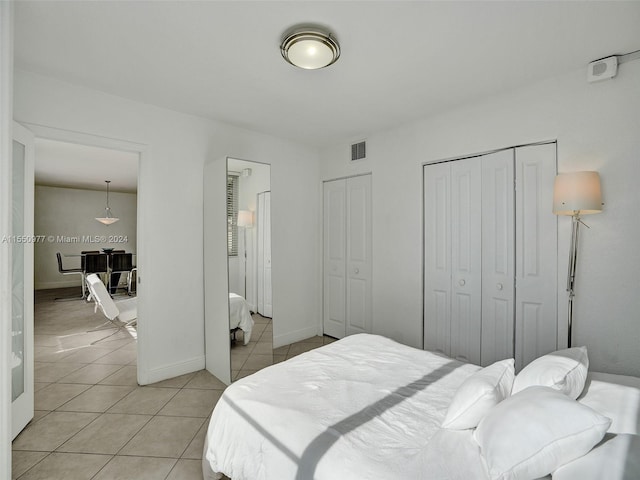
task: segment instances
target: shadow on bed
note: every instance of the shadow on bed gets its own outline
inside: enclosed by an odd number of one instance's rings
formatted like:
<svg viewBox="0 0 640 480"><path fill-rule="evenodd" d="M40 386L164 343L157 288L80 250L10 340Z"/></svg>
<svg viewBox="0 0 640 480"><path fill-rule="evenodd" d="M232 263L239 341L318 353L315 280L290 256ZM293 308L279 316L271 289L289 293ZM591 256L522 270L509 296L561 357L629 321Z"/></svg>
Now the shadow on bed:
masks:
<svg viewBox="0 0 640 480"><path fill-rule="evenodd" d="M317 464L324 455L338 440L341 436L345 435L361 426L407 399L434 385L451 373L459 366L458 362L450 362L411 383L398 388L394 391L372 404L335 424L330 426L307 446L300 458L233 402L223 396L220 401L224 401L254 428L293 461L299 465L295 480L307 480L314 477Z"/></svg>

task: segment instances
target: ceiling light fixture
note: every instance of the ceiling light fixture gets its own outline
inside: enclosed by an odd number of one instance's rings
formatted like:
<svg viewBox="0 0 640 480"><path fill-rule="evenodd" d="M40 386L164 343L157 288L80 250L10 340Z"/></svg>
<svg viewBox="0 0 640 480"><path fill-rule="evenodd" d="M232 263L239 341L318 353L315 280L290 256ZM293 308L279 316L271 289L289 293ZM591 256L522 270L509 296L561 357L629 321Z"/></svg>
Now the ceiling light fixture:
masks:
<svg viewBox="0 0 640 480"><path fill-rule="evenodd" d="M114 217L109 206L109 187L110 181L105 179L107 185L106 192L107 190L106 199L105 217L96 217L95 220L107 226L119 221L120 218Z"/></svg>
<svg viewBox="0 0 640 480"><path fill-rule="evenodd" d="M311 27L299 27L285 35L280 47L283 58L291 64L300 68L311 70L323 68L336 62L340 55L340 47L336 39L329 33L319 28Z"/></svg>

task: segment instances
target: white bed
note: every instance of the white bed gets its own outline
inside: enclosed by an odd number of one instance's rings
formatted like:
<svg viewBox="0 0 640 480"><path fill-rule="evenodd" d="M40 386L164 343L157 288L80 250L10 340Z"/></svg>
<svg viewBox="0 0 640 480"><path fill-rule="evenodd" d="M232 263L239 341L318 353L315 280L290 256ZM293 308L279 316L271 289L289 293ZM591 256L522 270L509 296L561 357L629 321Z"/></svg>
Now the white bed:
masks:
<svg viewBox="0 0 640 480"><path fill-rule="evenodd" d="M254 322L251 316L249 306L244 297L234 293L229 293L230 330L232 331L238 328L244 332L244 346L249 343Z"/></svg>
<svg viewBox="0 0 640 480"><path fill-rule="evenodd" d="M392 480L435 479L486 480L490 476L472 430L447 430L440 427L452 399L462 382L482 368L432 353L405 346L378 335L358 334L303 354L239 380L226 389L213 412L205 442L203 469L205 479L218 479L224 474L234 480L322 480L377 479ZM628 406L640 404L640 381L634 378L592 374L580 401L615 418L609 432L638 434L638 414ZM619 388L620 395L614 394L616 401L611 401L611 388Z"/></svg>

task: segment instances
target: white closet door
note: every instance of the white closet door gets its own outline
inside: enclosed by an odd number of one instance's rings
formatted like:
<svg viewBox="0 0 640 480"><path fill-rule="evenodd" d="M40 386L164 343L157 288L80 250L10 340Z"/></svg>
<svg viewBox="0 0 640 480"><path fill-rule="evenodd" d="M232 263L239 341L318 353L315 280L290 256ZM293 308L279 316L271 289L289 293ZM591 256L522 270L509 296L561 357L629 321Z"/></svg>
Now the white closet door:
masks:
<svg viewBox="0 0 640 480"><path fill-rule="evenodd" d="M424 316L424 349L436 351L449 356L451 340L451 232L451 170L449 162L424 166L423 170L424 180Z"/></svg>
<svg viewBox="0 0 640 480"><path fill-rule="evenodd" d="M424 341L425 349L437 351L466 362L480 363L481 309L481 200L481 162L479 157L457 161L424 166L425 218L425 284Z"/></svg>
<svg viewBox="0 0 640 480"><path fill-rule="evenodd" d="M346 180L338 180L324 183L324 213L323 243L324 247L323 258L324 275L323 290L323 329L325 334L338 338L343 338L346 333L346 186Z"/></svg>
<svg viewBox="0 0 640 480"><path fill-rule="evenodd" d="M372 254L371 250L372 242L371 182L371 175L356 176L346 180L346 196L347 200L346 219L346 270L347 285L346 292L346 309L347 313L346 322L346 334L364 333L372 331L371 319L372 315L372 285Z"/></svg>
<svg viewBox="0 0 640 480"><path fill-rule="evenodd" d="M510 149L482 156L482 340L481 365L488 365L498 360L513 357L514 341L515 254L514 211L514 150Z"/></svg>
<svg viewBox="0 0 640 480"><path fill-rule="evenodd" d="M257 221L258 247L257 269L258 299L258 313L266 317L272 317L272 292L271 269L271 245L270 192L264 192L257 195L257 205L258 217Z"/></svg>
<svg viewBox="0 0 640 480"><path fill-rule="evenodd" d="M552 212L551 201L553 194L553 185L556 172L556 144L548 144L516 148L516 216L518 220L516 228L516 281L517 287L515 317L516 339L516 368L520 369L534 359L557 349L557 218Z"/></svg>
<svg viewBox="0 0 640 480"><path fill-rule="evenodd" d="M480 239L482 226L481 195L482 190L481 163L479 157L450 162L451 168L451 196L452 294L451 317L451 357L462 361L479 364L481 359L481 311L482 264Z"/></svg>

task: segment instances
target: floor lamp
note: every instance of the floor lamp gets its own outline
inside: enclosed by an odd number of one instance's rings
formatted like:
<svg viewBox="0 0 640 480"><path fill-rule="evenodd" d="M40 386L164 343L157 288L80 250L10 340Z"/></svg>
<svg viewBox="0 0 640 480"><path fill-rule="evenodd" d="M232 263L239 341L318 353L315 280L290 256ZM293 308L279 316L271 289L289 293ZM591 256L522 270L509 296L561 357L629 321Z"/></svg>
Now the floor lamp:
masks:
<svg viewBox="0 0 640 480"><path fill-rule="evenodd" d="M555 215L572 216L572 230L569 256L567 282L568 302L568 347L572 347L573 305L578 247L579 228L580 223L589 228L581 219L581 215L600 213L602 209L600 178L598 173L593 171L576 172L559 174L555 178L554 188L553 211Z"/></svg>
<svg viewBox="0 0 640 480"><path fill-rule="evenodd" d="M237 222L237 226L243 228L244 236L243 238L244 242L244 293L243 295L246 300L247 294L246 287L247 283L246 279L247 267L247 245L246 241L247 239L246 232L247 228L252 227L253 223L253 213L248 210L239 210L238 213Z"/></svg>

